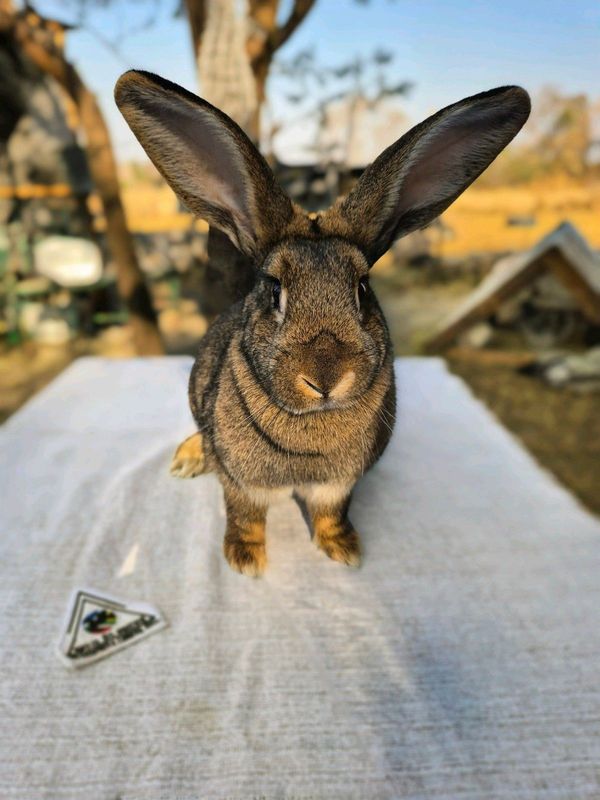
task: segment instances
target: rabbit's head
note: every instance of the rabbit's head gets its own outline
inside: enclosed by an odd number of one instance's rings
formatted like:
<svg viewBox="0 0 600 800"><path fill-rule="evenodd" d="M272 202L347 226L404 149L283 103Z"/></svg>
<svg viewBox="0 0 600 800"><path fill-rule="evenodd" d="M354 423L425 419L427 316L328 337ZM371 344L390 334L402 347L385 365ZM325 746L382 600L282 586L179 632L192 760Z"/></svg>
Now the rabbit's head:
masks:
<svg viewBox="0 0 600 800"><path fill-rule="evenodd" d="M116 86L116 103L145 150L188 209L226 233L238 249L251 258L256 266L256 284L244 302L242 352L258 379L283 406L296 413L347 404L361 396L377 375L389 351L388 333L381 312L368 282L369 268L397 238L426 225L446 209L481 173L517 133L529 116L529 95L520 87L503 87L462 100L422 122L389 147L367 168L350 194L327 211L311 219L282 192L265 160L240 128L221 111L178 86L147 72L130 71L122 76Z"/></svg>

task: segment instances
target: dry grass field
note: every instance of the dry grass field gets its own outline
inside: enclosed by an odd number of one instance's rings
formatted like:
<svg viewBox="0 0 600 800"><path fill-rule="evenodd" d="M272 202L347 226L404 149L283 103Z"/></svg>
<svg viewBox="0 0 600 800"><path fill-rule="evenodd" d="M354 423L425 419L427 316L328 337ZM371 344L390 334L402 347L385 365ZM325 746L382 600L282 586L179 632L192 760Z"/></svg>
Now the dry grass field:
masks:
<svg viewBox="0 0 600 800"><path fill-rule="evenodd" d="M501 253L528 248L563 221L568 218L588 240L592 247L600 248L600 181L576 182L562 176L522 186L485 188L476 185L465 192L442 217L446 231L430 235L432 254L442 258L454 260L482 253ZM128 173L123 188L123 196L129 222L132 230L146 233L186 228L192 224L192 217L180 209L173 193L164 182L144 176L143 180ZM198 230L205 230L204 222L197 222ZM509 224L516 220L522 224Z"/></svg>
<svg viewBox="0 0 600 800"><path fill-rule="evenodd" d="M600 182L594 182L577 184L564 178L557 178L521 187L473 188L469 190L453 204L443 217L445 223L449 228L448 235L436 241L436 255L447 258L459 258L475 253L516 251L528 248L567 218L584 235L593 248L600 248ZM509 220L519 218L529 224L509 224Z"/></svg>
<svg viewBox="0 0 600 800"><path fill-rule="evenodd" d="M551 388L536 378L523 375L507 367L465 363L460 361L450 361L450 369L468 383L475 395L484 402L503 424L517 436L538 462L576 495L583 504L596 513L600 514L600 403L597 394L576 394L567 390Z"/></svg>

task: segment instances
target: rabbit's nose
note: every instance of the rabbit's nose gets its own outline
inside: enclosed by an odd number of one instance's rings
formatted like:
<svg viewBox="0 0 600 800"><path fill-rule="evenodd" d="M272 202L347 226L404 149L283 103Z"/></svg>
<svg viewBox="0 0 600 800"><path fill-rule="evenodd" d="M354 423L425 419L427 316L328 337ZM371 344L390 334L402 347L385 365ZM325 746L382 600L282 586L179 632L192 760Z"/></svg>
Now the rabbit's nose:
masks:
<svg viewBox="0 0 600 800"><path fill-rule="evenodd" d="M313 398L324 398L327 396L327 392L320 386L313 379L299 373L296 380L297 385L300 391L306 395Z"/></svg>
<svg viewBox="0 0 600 800"><path fill-rule="evenodd" d="M343 342L332 333L327 331L323 331L306 343L301 353L302 359L300 366L300 370L295 379L296 389L306 397L322 400L342 398L349 391L355 380L356 376L354 370L350 368L353 363L351 350L348 345Z"/></svg>
<svg viewBox="0 0 600 800"><path fill-rule="evenodd" d="M352 370L347 370L341 377L329 392L329 396L337 399L342 397L348 393L354 383L356 376L355 372Z"/></svg>
<svg viewBox="0 0 600 800"><path fill-rule="evenodd" d="M312 398L320 399L321 398L326 399L329 397L336 399L343 397L349 391L353 384L355 379L355 372L352 370L347 370L333 386L325 379L316 380L303 374L297 376L297 385L301 392Z"/></svg>

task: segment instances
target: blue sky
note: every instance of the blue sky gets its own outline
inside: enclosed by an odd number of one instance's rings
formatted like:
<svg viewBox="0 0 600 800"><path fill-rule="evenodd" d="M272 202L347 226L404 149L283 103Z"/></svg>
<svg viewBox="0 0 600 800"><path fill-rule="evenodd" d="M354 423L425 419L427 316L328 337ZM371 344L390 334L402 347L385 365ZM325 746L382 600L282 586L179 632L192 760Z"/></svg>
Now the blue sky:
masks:
<svg viewBox="0 0 600 800"><path fill-rule="evenodd" d="M415 86L403 106L412 124L441 107L470 94L507 83L520 83L534 95L548 83L567 93L584 92L594 98L600 98L600 2L596 0L505 0L501 2L476 2L472 0L371 0L367 5L347 0L317 0L315 8L281 53L289 57L302 48L314 47L320 62L334 65L361 53L368 54L379 46L394 52L395 58L389 74L392 81L411 80ZM128 67L138 67L157 72L197 92L197 87L189 32L185 20L170 17L175 0L163 0L151 28L128 34L120 44L121 57L110 52L93 33L83 30L69 34L68 54L100 99L120 158L142 158L141 152L113 104L112 90L118 75ZM111 9L90 13L89 24L111 41L146 18L153 4L114 0ZM69 0L38 0L39 11L67 20L75 17ZM272 86L272 106L284 116L289 112L282 90ZM290 3L283 0L282 12Z"/></svg>

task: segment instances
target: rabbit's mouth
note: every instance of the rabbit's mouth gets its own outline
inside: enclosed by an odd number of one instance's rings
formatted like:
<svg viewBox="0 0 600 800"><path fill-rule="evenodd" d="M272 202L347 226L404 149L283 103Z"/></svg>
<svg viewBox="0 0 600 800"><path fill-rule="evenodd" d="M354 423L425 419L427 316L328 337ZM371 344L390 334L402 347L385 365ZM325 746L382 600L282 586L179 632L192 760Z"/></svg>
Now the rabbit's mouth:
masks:
<svg viewBox="0 0 600 800"><path fill-rule="evenodd" d="M288 413L295 416L302 416L320 414L326 414L332 412L338 412L346 409L352 405L352 401L348 400L343 401L332 398L328 398L320 400L315 400L312 405L301 407L297 406L295 407L281 401L277 402L277 406Z"/></svg>
<svg viewBox="0 0 600 800"><path fill-rule="evenodd" d="M322 379L316 379L301 373L296 376L294 387L294 401L297 397L298 402L289 402L291 398L279 399L278 405L287 412L296 416L333 411L338 411L346 408L351 405L354 398L353 390L356 378L355 370L348 370L332 384L328 383Z"/></svg>
<svg viewBox="0 0 600 800"><path fill-rule="evenodd" d="M279 364L275 372L271 394L279 406L296 415L337 410L349 407L361 396L369 385L377 368L378 361L373 363L366 355L361 358L353 355L343 359L287 358Z"/></svg>

